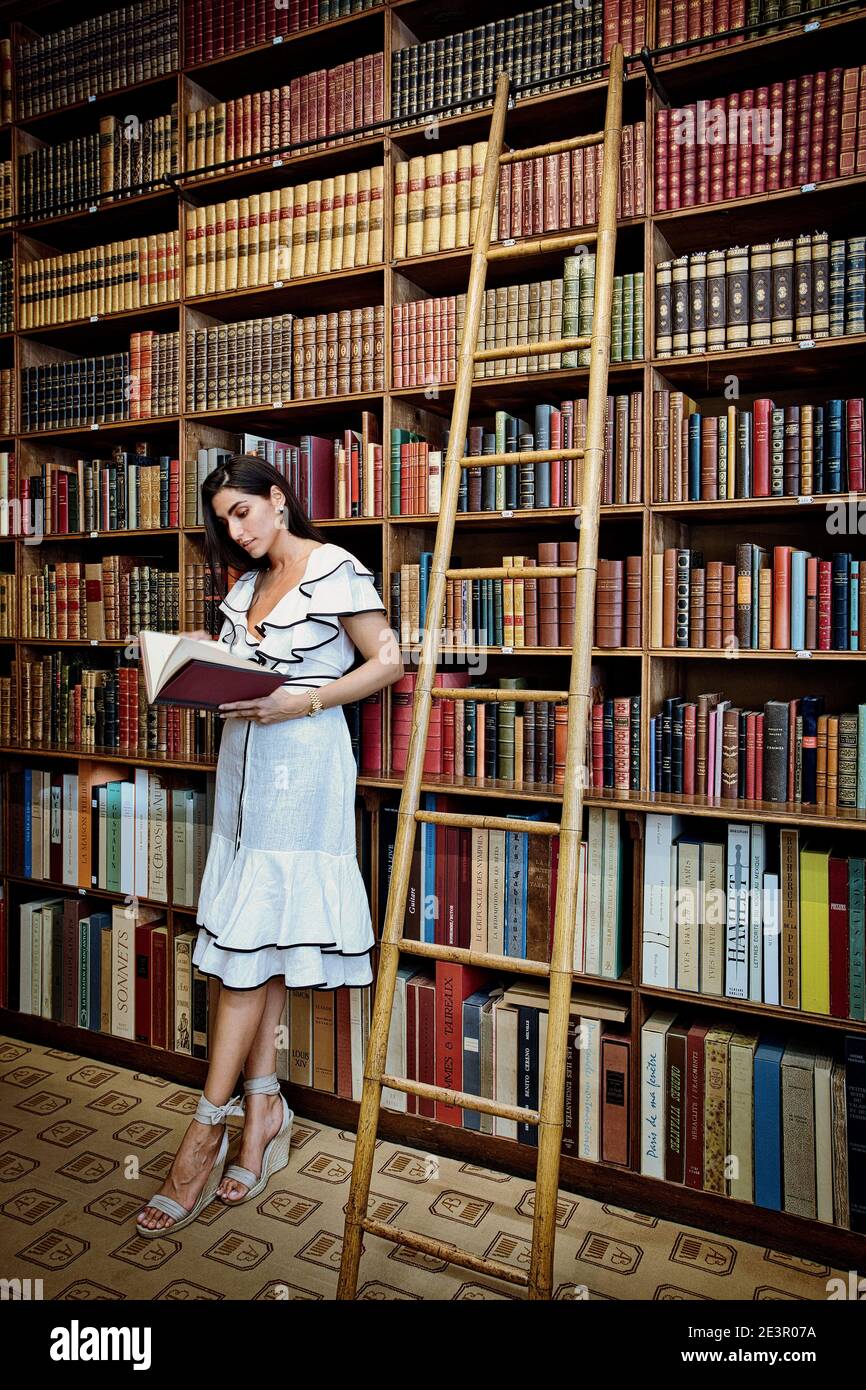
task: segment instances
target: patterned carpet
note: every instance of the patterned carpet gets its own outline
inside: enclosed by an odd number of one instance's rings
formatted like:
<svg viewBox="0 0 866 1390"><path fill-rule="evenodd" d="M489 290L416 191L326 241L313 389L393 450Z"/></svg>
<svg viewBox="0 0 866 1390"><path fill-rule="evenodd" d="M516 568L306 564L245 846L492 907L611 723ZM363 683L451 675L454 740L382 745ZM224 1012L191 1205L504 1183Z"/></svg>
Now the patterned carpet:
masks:
<svg viewBox="0 0 866 1390"><path fill-rule="evenodd" d="M6 1278L41 1280L44 1300L334 1299L355 1136L295 1116L291 1164L275 1176L261 1198L230 1211L217 1200L176 1238L141 1239L132 1218L162 1181L200 1093L159 1078L9 1038L0 1038L0 1272ZM845 1272L805 1259L705 1233L564 1192L559 1203L554 1285L556 1298L632 1300L826 1299L826 1279ZM526 1180L379 1140L369 1214L520 1267L528 1267L533 1188ZM364 1244L357 1298L435 1300L524 1298L523 1291L367 1235ZM240 1122L232 1118L230 1134L237 1135Z"/></svg>

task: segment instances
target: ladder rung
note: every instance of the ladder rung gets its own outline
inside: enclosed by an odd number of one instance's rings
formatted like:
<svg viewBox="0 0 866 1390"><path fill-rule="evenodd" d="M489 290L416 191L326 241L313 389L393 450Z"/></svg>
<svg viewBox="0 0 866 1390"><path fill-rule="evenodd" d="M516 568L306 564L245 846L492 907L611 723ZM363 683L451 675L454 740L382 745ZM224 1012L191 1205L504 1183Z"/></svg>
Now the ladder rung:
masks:
<svg viewBox="0 0 866 1390"><path fill-rule="evenodd" d="M520 162L524 160L567 151L579 148L584 148L604 143L604 132L600 131L584 135L567 138L542 145L504 152L500 156L500 164L506 164Z"/></svg>
<svg viewBox="0 0 866 1390"><path fill-rule="evenodd" d="M559 252L575 247L595 244L599 238L594 230L585 232L564 234L553 237L533 238L517 241L512 244L505 243L489 248L487 256L488 261L512 260L550 252Z"/></svg>
<svg viewBox="0 0 866 1390"><path fill-rule="evenodd" d="M483 702L521 702L560 703L567 702L569 698L569 691L535 690L518 689L512 690L495 688L487 689L477 689L472 687L454 688L433 687L430 694L435 698L471 700Z"/></svg>
<svg viewBox="0 0 866 1390"><path fill-rule="evenodd" d="M383 1086L388 1086L406 1093L457 1106L464 1109L472 1109L506 1119L538 1125L542 1122L539 1111L504 1104L479 1096L388 1074L383 1074L378 1078Z"/></svg>
<svg viewBox="0 0 866 1390"><path fill-rule="evenodd" d="M463 456L460 461L461 467L484 467L504 465L515 465L557 461L563 459L577 459L585 457L585 448L536 450L479 456Z"/></svg>
<svg viewBox="0 0 866 1390"><path fill-rule="evenodd" d="M401 938L399 945L401 952L429 959L449 961L487 969L550 978L550 963L523 958L500 956L492 953L477 951L471 948L465 948L409 939Z"/></svg>
<svg viewBox="0 0 866 1390"><path fill-rule="evenodd" d="M359 1224L363 1230L411 1249L437 1257L447 1262L524 1287L528 1286L529 1278L528 1273L495 1261L474 1255L455 1246L364 1216L360 1219Z"/></svg>
<svg viewBox="0 0 866 1390"><path fill-rule="evenodd" d="M415 811L414 819L418 822L462 828L485 829L553 836L560 834L561 828L558 822L537 821L506 817L488 816L475 814L423 811Z"/></svg>
<svg viewBox="0 0 866 1390"><path fill-rule="evenodd" d="M541 354L552 354L591 348L591 336L570 338L482 349L474 352L473 357L476 362L510 359Z"/></svg>
<svg viewBox="0 0 866 1390"><path fill-rule="evenodd" d="M446 579L542 579L560 577L576 577L577 571L575 566L541 565L523 568L511 566L507 567L493 567L446 569Z"/></svg>

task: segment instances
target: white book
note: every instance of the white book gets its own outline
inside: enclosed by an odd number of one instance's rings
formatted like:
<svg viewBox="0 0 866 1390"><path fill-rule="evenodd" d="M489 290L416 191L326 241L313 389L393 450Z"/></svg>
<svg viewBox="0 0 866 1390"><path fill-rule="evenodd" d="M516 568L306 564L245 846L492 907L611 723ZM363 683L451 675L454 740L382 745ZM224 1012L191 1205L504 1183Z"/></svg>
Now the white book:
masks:
<svg viewBox="0 0 866 1390"><path fill-rule="evenodd" d="M471 831L471 857L470 861L471 883L471 912L470 917L471 947L482 952L487 952L487 911L488 849L487 838L489 831L474 827ZM421 849L423 873L423 842Z"/></svg>
<svg viewBox="0 0 866 1390"><path fill-rule="evenodd" d="M360 1102L363 1085L363 1071L365 1056L365 1039L363 1021L364 995L369 992L365 987L350 987L351 1056L352 1076L352 1099Z"/></svg>
<svg viewBox="0 0 866 1390"><path fill-rule="evenodd" d="M600 1133L601 1129L600 1096L601 1040L602 1025L600 1021L581 1017L580 1022L579 1076L578 1157L592 1161L598 1161L600 1157Z"/></svg>
<svg viewBox="0 0 866 1390"><path fill-rule="evenodd" d="M676 987L681 990L698 992L700 980L700 927L699 920L701 844L697 842L681 839L674 848L677 858L676 903Z"/></svg>
<svg viewBox="0 0 866 1390"><path fill-rule="evenodd" d="M749 999L761 1003L763 980L763 882L765 862L765 829L763 824L753 823L750 829L749 935Z"/></svg>
<svg viewBox="0 0 866 1390"><path fill-rule="evenodd" d="M495 1097L502 1105L516 1106L518 1102L517 1087L517 1059L518 1011L499 1000L494 1009L494 1027L493 1031L494 1055ZM495 1135L517 1140L517 1121L495 1116Z"/></svg>
<svg viewBox="0 0 866 1390"><path fill-rule="evenodd" d="M725 997L748 998L748 906L749 890L750 834L748 825L731 823L728 827L726 867L727 912L726 923L725 984Z"/></svg>
<svg viewBox="0 0 866 1390"><path fill-rule="evenodd" d="M762 929L763 933L763 1003L780 1006L780 894L779 875L764 873L763 880Z"/></svg>
<svg viewBox="0 0 866 1390"><path fill-rule="evenodd" d="M603 864L600 974L607 979L618 979L621 967L619 905L621 871L619 815L615 810L603 810Z"/></svg>
<svg viewBox="0 0 866 1390"><path fill-rule="evenodd" d="M120 785L121 796L120 801L120 892L131 897L134 891L135 847L135 783L124 780Z"/></svg>
<svg viewBox="0 0 866 1390"><path fill-rule="evenodd" d="M729 1050L729 1122L728 1141L729 1157L736 1160L728 1180L728 1195L750 1202L754 1201L754 1055L759 1040L757 1034L735 1033L731 1038Z"/></svg>
<svg viewBox="0 0 866 1390"><path fill-rule="evenodd" d="M671 925L673 902L671 863L673 842L680 832L680 817L650 813L646 815L644 875L642 948L642 979L644 984L673 988L676 943L671 941Z"/></svg>
<svg viewBox="0 0 866 1390"><path fill-rule="evenodd" d="M185 871L184 884L184 902L192 907L195 901L194 862L195 828L195 793L193 789L189 788L184 791Z"/></svg>
<svg viewBox="0 0 866 1390"><path fill-rule="evenodd" d="M63 774L63 875L62 882L66 885L78 887L78 774Z"/></svg>
<svg viewBox="0 0 866 1390"><path fill-rule="evenodd" d="M134 775L134 864L133 890L136 897L148 897L149 847L149 807L150 801L149 784L150 778L147 768L135 768Z"/></svg>
<svg viewBox="0 0 866 1390"><path fill-rule="evenodd" d="M149 777L148 802L148 840L147 845L149 888L148 896L163 902L168 901L168 792L160 776L152 773Z"/></svg>
<svg viewBox="0 0 866 1390"><path fill-rule="evenodd" d="M817 1219L832 1224L834 1219L833 1184L832 1072L833 1059L830 1055L817 1054L815 1061L815 1140Z"/></svg>
<svg viewBox="0 0 866 1390"><path fill-rule="evenodd" d="M731 702L727 700L719 702L714 712L716 720L716 732L714 752L713 784L714 790L713 795L721 796L722 782L721 778L724 713L730 706Z"/></svg>
<svg viewBox="0 0 866 1390"><path fill-rule="evenodd" d="M487 916L488 950L492 954L505 955L504 933L506 873L505 832L500 830L491 830L489 834L488 851L488 905Z"/></svg>
<svg viewBox="0 0 866 1390"><path fill-rule="evenodd" d="M672 1010L658 1010L644 1024L641 1031L641 1173L648 1176L664 1179L666 1119L665 1093L666 1035L677 1015Z"/></svg>
<svg viewBox="0 0 866 1390"><path fill-rule="evenodd" d="M599 975L601 968L601 944L602 892L604 868L603 812L597 808L589 808L586 893L585 971L589 974Z"/></svg>
<svg viewBox="0 0 866 1390"><path fill-rule="evenodd" d="M724 940L727 905L725 882L725 863L724 846L715 842L703 842L701 849L701 892L700 993L722 996L723 991Z"/></svg>
<svg viewBox="0 0 866 1390"><path fill-rule="evenodd" d="M438 450L431 450L428 454L428 513L437 514L441 506L442 452Z"/></svg>
<svg viewBox="0 0 866 1390"><path fill-rule="evenodd" d="M57 928L53 904L46 904L41 911L41 957L40 976L41 986L38 1011L43 1018L52 1018L53 981L53 955L54 933ZM62 916L59 930L62 930Z"/></svg>

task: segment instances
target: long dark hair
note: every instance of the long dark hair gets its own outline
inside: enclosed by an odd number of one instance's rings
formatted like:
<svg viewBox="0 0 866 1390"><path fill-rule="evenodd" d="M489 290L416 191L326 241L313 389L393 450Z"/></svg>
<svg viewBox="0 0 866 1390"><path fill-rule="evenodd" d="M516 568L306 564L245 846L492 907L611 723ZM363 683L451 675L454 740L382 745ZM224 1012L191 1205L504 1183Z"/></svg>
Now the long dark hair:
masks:
<svg viewBox="0 0 866 1390"><path fill-rule="evenodd" d="M251 569L268 569L269 563L266 554L256 559L234 541L213 507L213 496L224 488L231 488L251 495L268 497L273 486L278 487L286 499L286 525L289 532L303 538L323 542L324 538L306 515L291 484L274 467L255 455L237 454L230 456L207 475L201 485L201 493L208 567L210 572L211 593L223 597L228 590L227 571L230 566L245 573Z"/></svg>

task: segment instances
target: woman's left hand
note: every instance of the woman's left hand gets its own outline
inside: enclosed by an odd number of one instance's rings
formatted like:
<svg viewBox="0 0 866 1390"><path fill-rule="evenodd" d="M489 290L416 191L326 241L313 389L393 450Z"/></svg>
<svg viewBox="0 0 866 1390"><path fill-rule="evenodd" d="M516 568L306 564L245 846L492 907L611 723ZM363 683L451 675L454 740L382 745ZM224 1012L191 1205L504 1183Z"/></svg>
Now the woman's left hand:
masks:
<svg viewBox="0 0 866 1390"><path fill-rule="evenodd" d="M266 696L246 701L228 702L217 707L221 718L226 719L238 718L251 720L260 724L271 724L308 715L310 707L309 691L301 692L279 687Z"/></svg>

